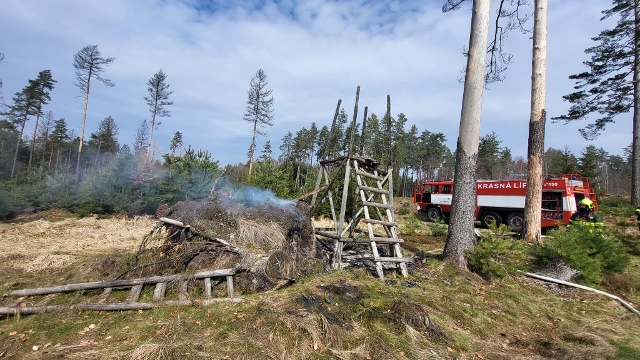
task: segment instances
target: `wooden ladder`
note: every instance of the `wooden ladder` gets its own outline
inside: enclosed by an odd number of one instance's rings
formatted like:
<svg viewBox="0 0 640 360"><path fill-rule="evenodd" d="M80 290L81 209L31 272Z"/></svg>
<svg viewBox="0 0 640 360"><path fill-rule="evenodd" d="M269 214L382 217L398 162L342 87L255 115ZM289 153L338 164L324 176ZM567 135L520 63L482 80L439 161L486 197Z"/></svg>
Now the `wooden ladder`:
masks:
<svg viewBox="0 0 640 360"><path fill-rule="evenodd" d="M234 269L219 269L190 274L180 274L165 276L157 276L142 278L107 281L89 282L50 287L17 290L11 291L9 295L22 297L12 306L0 307L0 315L9 315L32 314L69 309L103 311L145 310L163 306L209 305L216 302L223 301L240 302L243 298L235 297L233 283ZM96 302L91 301L68 305L42 305L26 306L26 297L49 295L76 291L95 290L103 289ZM228 298L212 298L212 283L211 278L225 278ZM204 286L204 299L191 299L188 293L189 285L192 280L203 280ZM114 290L130 289L129 294L124 302L106 302ZM152 302L139 302L143 287L149 285L155 285ZM178 300L165 300L167 287L176 283L178 294Z"/></svg>
<svg viewBox="0 0 640 360"><path fill-rule="evenodd" d="M393 188L391 168L385 176L381 176L376 167L369 166L365 160L355 158L351 160L353 164L357 185L357 191L362 202L362 210L357 213L356 217L360 214L364 215L363 221L367 228L368 239L361 239L356 242L368 242L372 250L376 271L380 279L384 279L383 266L384 262L398 263L404 277L408 277L407 261L411 263L412 259L403 257L400 244L404 240L398 238L397 233L398 223L394 221ZM389 245L389 257L380 257L379 245ZM379 236L374 233L374 225L379 225L383 227L386 236ZM377 219L372 218L371 210L377 215ZM354 221L354 225L358 222Z"/></svg>

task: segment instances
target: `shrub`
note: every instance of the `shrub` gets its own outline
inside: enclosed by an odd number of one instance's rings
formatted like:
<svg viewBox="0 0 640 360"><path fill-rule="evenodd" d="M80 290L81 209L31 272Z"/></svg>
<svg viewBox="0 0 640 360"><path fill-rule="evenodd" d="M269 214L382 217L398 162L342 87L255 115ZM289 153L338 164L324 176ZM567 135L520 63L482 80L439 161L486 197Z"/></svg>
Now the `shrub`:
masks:
<svg viewBox="0 0 640 360"><path fill-rule="evenodd" d="M605 234L599 231L595 231L586 226L572 226L549 231L549 238L543 246L537 246L533 248L533 254L540 265L546 264L554 258L560 256L567 265L581 272L583 282L590 284L600 283L602 272L613 273L622 272L628 266L630 259L623 244L617 238Z"/></svg>
<svg viewBox="0 0 640 360"><path fill-rule="evenodd" d="M405 224L401 229L401 233L403 234L416 235L421 226L421 220L417 219L415 215L410 215L406 220Z"/></svg>
<svg viewBox="0 0 640 360"><path fill-rule="evenodd" d="M488 279L499 278L503 278L512 273L526 268L525 261L527 255L526 243L519 239L507 238L503 238L507 231L509 231L507 226L503 225L498 228L493 227L492 231L483 236L482 238L472 251L468 252L467 256L471 270Z"/></svg>
<svg viewBox="0 0 640 360"><path fill-rule="evenodd" d="M407 215L411 213L411 207L410 209L411 204L407 202L405 202L397 212L397 214L402 215Z"/></svg>
<svg viewBox="0 0 640 360"><path fill-rule="evenodd" d="M440 223L432 223L430 227L432 236L443 236L447 235L448 231L448 226L442 222L438 222Z"/></svg>

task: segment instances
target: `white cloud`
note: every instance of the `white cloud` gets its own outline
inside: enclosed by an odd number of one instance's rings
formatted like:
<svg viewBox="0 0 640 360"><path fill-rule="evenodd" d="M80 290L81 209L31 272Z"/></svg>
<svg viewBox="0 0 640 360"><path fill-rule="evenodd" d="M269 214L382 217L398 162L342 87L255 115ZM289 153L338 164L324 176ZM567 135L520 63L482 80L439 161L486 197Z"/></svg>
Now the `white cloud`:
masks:
<svg viewBox="0 0 640 360"><path fill-rule="evenodd" d="M3 0L0 4L0 29L3 39L0 51L6 55L6 62L0 65L0 77L5 82L2 91L6 102L42 69L51 69L57 82L49 107L57 117L65 117L70 128L79 131L82 105L71 64L73 55L84 46L97 43L103 55L116 57L114 64L105 68L104 76L114 81L117 87L109 88L97 83L93 86L89 105L88 134L107 116L113 116L120 128L120 143L131 144L139 124L150 116L145 102L147 80L161 68L167 73L173 96L172 117L164 119L153 137L165 151L175 130L183 133L185 145L210 151L222 164L244 162L250 141L249 126L242 120L250 79L260 67L265 70L275 99L275 125L267 131L274 150L288 131L294 132L315 122L320 126L330 125L338 98L351 119L357 86L361 85L359 121L365 106L380 117L386 110L386 96L391 94L392 114L404 113L420 130L445 133L449 147L454 148L458 133L462 88L458 80L465 62L461 52L469 41L470 3L457 12L443 14L440 10L441 1L415 1L367 2L362 0L330 1L323 0L264 2L149 0L130 1L34 0ZM571 92L573 84L567 76L583 70L584 48L592 45L591 38L607 25L599 22L600 12L610 6L610 0L566 0L549 4L548 105L549 117L559 115L569 107L560 97ZM481 133L496 132L503 145L511 148L514 156L526 156L529 109L531 36L513 33L506 44L516 60L503 83L495 84L485 94ZM564 125L548 123L546 147L562 148L568 143L573 153L579 153L588 143L580 138L577 129L580 124ZM629 117L622 117L593 144L617 155L631 141Z"/></svg>

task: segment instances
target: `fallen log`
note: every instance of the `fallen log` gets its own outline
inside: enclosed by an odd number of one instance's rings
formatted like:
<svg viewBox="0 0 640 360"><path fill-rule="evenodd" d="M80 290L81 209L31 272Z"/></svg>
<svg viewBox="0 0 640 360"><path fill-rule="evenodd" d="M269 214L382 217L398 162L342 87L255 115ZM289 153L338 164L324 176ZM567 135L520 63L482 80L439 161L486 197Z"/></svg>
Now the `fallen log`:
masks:
<svg viewBox="0 0 640 360"><path fill-rule="evenodd" d="M181 279L189 279L187 278L200 279L214 277L222 277L231 276L235 273L233 269L220 269L201 272L187 275L183 274L163 276L156 276L143 278L119 280L90 282L64 285L59 286L16 290L10 292L9 295L24 296L44 295L48 294L68 292L80 290L87 290L109 288L127 287L148 284L164 283Z"/></svg>
<svg viewBox="0 0 640 360"><path fill-rule="evenodd" d="M179 221L172 219L164 217L160 217L159 220L172 225L185 228L189 228L190 226L191 225L186 225L183 223Z"/></svg>
<svg viewBox="0 0 640 360"><path fill-rule="evenodd" d="M615 300L621 303L625 307L636 315L640 316L640 312L634 308L628 303L623 300L619 297L596 289L578 284L573 283L561 280L535 274L529 273L524 273L526 276L541 280L546 281L552 282L564 285L578 288L594 292L606 296Z"/></svg>
<svg viewBox="0 0 640 360"><path fill-rule="evenodd" d="M26 306L0 307L0 315L12 315L17 316L22 314L26 315L31 314L38 314L47 312L71 310L90 311L121 311L146 310L166 306L208 306L215 303L228 301L236 303L246 300L241 297L223 297L221 298L211 298L188 300L172 300L160 302L136 302L130 303L126 302L110 303L83 303L72 305L58 305Z"/></svg>

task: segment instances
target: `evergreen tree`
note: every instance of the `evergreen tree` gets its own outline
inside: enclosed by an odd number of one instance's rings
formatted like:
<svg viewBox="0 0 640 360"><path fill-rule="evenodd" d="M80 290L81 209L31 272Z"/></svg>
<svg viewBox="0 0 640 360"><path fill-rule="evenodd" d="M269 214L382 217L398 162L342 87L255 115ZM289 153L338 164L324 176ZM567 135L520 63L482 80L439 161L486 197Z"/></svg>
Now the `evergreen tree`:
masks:
<svg viewBox="0 0 640 360"><path fill-rule="evenodd" d="M36 122L35 122L29 158L28 167L30 170L32 163L34 150L35 150L36 137L40 118L43 114L42 108L44 104L48 104L51 99L49 92L54 89L54 85L57 81L52 78L51 70L44 70L40 72L35 80L29 80L30 85L33 89L36 103L35 110Z"/></svg>
<svg viewBox="0 0 640 360"><path fill-rule="evenodd" d="M147 148L149 136L149 127L148 123L145 118L137 130L136 135L134 139L133 150L134 154L141 155Z"/></svg>
<svg viewBox="0 0 640 360"><path fill-rule="evenodd" d="M579 131L587 139L595 139L618 115L626 113L633 109L632 124L632 154L631 201L633 206L640 206L640 87L638 83L640 79L640 2L633 0L613 0L613 8L603 11L602 21L615 15L619 17L616 28L605 30L592 39L599 44L584 50L592 58L584 63L590 70L568 77L576 81L575 92L562 97L572 104L567 114L553 118L567 122L584 119L595 112L600 117Z"/></svg>
<svg viewBox="0 0 640 360"><path fill-rule="evenodd" d="M249 158L249 176L251 175L254 161L254 154L256 146L256 135L266 136L266 126L273 126L273 106L274 100L271 95L272 90L267 88L268 83L266 74L260 68L251 80L248 92L247 108L246 108L243 119L252 124L252 139L248 154Z"/></svg>
<svg viewBox="0 0 640 360"><path fill-rule="evenodd" d="M146 159L148 162L150 153L152 142L154 128L158 127L161 123L156 121L156 117L170 117L170 111L165 108L167 106L173 105L174 101L168 101L169 97L174 91L168 91L170 85L166 82L167 76L161 68L147 83L149 96L144 98L149 106L149 110L151 114L151 120L150 131L148 139L148 145L146 155Z"/></svg>
<svg viewBox="0 0 640 360"><path fill-rule="evenodd" d="M98 155L102 151L116 155L119 149L118 139L119 129L114 119L110 116L108 116L99 123L97 131L91 134L89 143L95 147L96 147Z"/></svg>
<svg viewBox="0 0 640 360"><path fill-rule="evenodd" d="M69 141L71 140L71 136L69 135L65 118L61 118L53 122L54 126L53 130L51 134L51 149L49 159L49 168L51 168L53 158L54 150L56 153L56 164L55 168L57 169L60 161L61 150L64 148L69 146ZM71 151L67 147L67 151Z"/></svg>
<svg viewBox="0 0 640 360"><path fill-rule="evenodd" d="M293 149L293 134L289 131L282 139L282 143L279 148L281 152L279 159L285 161L285 163L288 163L292 155ZM323 128L326 129L326 126Z"/></svg>
<svg viewBox="0 0 640 360"><path fill-rule="evenodd" d="M591 185L599 192L601 169L608 155L603 149L597 149L594 145L590 145L585 148L578 160L578 166L580 175L587 177L589 180Z"/></svg>
<svg viewBox="0 0 640 360"><path fill-rule="evenodd" d="M182 154L183 142L183 136L181 132L177 131L176 130L170 144L171 155L174 156L176 155L176 150L180 150L179 152L180 156Z"/></svg>
<svg viewBox="0 0 640 360"><path fill-rule="evenodd" d="M29 117L36 115L38 108L37 106L38 102L36 89L32 83L31 83L21 91L16 93L13 98L13 105L9 106L9 111L5 113L16 127L20 129L18 135L10 178L15 175L16 165L20 148L22 141L22 137L24 133L24 129Z"/></svg>
<svg viewBox="0 0 640 360"><path fill-rule="evenodd" d="M91 80L95 79L110 87L116 85L110 80L102 77L101 74L104 70L104 66L110 65L114 61L113 57L104 58L102 57L97 45L90 45L84 47L74 55L73 65L75 69L76 79L75 85L82 91L85 98L81 130L78 147L78 153L76 167L76 183L79 181L81 172L80 162L81 160L83 143L90 90Z"/></svg>

